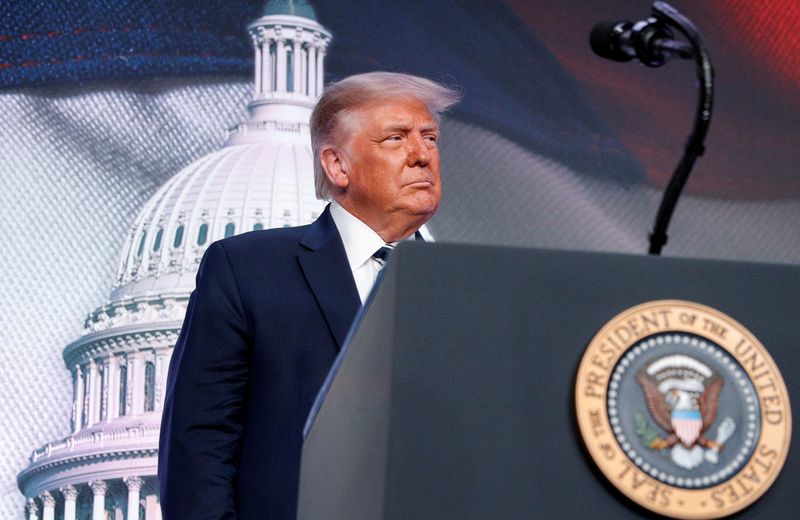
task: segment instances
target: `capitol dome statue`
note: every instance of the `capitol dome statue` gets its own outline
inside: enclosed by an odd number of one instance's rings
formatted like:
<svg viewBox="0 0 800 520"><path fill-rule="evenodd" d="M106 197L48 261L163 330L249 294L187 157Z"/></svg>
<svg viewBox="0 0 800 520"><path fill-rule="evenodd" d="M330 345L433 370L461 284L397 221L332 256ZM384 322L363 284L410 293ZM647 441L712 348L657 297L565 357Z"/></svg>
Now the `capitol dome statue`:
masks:
<svg viewBox="0 0 800 520"><path fill-rule="evenodd" d="M169 180L149 200L137 218L123 248L116 282L107 302L88 315L83 336L65 347L62 355L73 380L73 406L69 437L49 443L33 452L29 465L18 476L18 485L26 498L27 520L51 520L160 519L156 482L159 429L169 360L179 333L202 254L213 241L240 233L311 223L324 210L324 202L315 199L309 117L323 87L323 62L332 35L316 21L313 8L304 0L269 0L261 17L247 27L255 50L255 79L249 119L230 129L224 148L194 162Z"/></svg>

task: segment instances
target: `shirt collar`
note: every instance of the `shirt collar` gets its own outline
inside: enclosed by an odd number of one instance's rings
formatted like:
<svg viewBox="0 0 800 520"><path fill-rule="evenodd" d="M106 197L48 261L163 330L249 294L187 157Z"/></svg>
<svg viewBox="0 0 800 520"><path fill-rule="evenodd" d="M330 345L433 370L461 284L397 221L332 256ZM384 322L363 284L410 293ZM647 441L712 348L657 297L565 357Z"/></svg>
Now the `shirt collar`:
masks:
<svg viewBox="0 0 800 520"><path fill-rule="evenodd" d="M338 230L342 240L351 270L356 270L372 257L373 253L386 244L382 238L366 224L351 214L336 202L331 201L330 213Z"/></svg>

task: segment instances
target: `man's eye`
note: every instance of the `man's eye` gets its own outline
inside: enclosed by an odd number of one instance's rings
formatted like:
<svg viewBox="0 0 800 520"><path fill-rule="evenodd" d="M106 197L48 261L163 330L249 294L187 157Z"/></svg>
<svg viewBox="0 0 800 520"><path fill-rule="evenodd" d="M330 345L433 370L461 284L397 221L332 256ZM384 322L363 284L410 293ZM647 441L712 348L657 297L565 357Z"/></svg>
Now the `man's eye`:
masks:
<svg viewBox="0 0 800 520"><path fill-rule="evenodd" d="M436 144L438 141L438 136L434 135L428 135L424 137L426 141Z"/></svg>
<svg viewBox="0 0 800 520"><path fill-rule="evenodd" d="M402 136L398 135L393 135L386 138L386 141L400 141L402 140Z"/></svg>

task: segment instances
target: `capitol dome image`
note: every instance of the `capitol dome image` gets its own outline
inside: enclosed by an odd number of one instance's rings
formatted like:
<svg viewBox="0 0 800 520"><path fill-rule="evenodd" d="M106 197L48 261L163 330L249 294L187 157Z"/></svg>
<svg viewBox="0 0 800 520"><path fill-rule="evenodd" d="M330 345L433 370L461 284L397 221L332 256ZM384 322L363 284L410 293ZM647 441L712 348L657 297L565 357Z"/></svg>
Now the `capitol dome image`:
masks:
<svg viewBox="0 0 800 520"><path fill-rule="evenodd" d="M18 485L27 500L25 520L152 520L161 518L156 480L159 430L169 362L182 322L201 258L209 245L217 240L246 232L312 223L322 212L325 203L315 198L312 155L308 122L314 105L322 91L324 59L332 35L317 22L313 8L303 0L270 0L257 20L248 26L255 53L255 78L249 118L229 130L227 140L220 150L201 158L177 173L153 195L138 215L122 250L116 281L106 302L87 315L82 336L65 347L62 354L73 383L70 434L34 450L29 464L18 476Z"/></svg>

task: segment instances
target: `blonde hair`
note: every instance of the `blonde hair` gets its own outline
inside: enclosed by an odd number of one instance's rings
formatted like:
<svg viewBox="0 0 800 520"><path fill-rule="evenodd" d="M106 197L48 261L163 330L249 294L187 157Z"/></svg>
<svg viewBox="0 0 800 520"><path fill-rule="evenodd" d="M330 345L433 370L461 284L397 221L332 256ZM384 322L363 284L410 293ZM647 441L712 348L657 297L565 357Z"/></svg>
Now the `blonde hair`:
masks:
<svg viewBox="0 0 800 520"><path fill-rule="evenodd" d="M459 101L461 97L460 93L439 83L420 77L407 74L387 72L371 72L351 76L326 87L311 116L310 129L313 154L316 197L325 201L331 197L327 179L320 160L321 148L336 141L346 130L346 117L356 109L377 101L401 97L411 97L423 103L438 121L445 111Z"/></svg>

